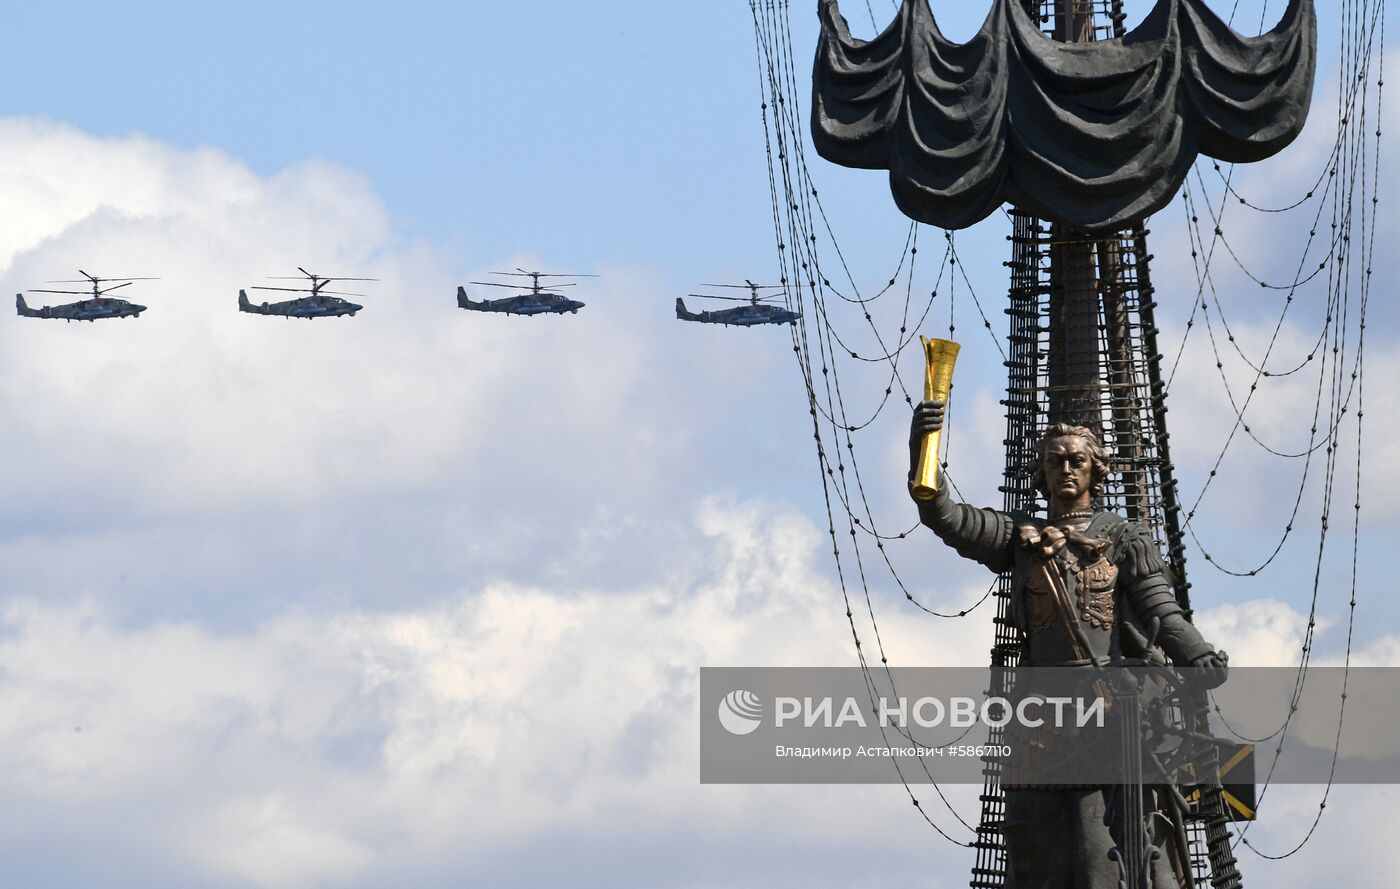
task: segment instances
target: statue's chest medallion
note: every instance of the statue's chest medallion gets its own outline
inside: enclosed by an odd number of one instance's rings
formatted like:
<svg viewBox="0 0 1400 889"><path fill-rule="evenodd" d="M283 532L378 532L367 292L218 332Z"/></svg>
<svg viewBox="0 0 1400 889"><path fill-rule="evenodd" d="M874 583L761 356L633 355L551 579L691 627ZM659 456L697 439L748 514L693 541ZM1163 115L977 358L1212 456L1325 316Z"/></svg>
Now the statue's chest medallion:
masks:
<svg viewBox="0 0 1400 889"><path fill-rule="evenodd" d="M1071 556L1069 564L1077 582L1080 618L1091 626L1102 629L1109 629L1113 624L1115 613L1115 594L1118 568L1100 553L1097 558L1087 564L1076 556Z"/></svg>

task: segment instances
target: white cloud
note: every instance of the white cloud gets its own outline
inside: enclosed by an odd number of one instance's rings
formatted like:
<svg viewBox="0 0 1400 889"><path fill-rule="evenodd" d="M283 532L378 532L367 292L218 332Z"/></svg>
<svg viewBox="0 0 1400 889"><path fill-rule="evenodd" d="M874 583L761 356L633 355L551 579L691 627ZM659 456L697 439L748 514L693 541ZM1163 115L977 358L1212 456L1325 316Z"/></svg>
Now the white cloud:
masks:
<svg viewBox="0 0 1400 889"><path fill-rule="evenodd" d="M217 634L182 621L135 628L118 626L99 608L11 604L0 632L0 776L11 804L39 814L53 808L122 813L123 833L157 857L181 860L203 879L255 886L370 885L402 863L461 859L468 874L506 850L550 842L626 843L630 834L727 837L741 857L789 844L848 843L885 850L889 872L925 862L935 838L902 807L899 787L837 788L702 787L698 783L694 693L697 664L850 664L846 630L825 570L821 535L803 519L783 509L715 501L703 505L692 518L690 554L718 569L687 584L638 588L625 595L567 586L551 589L494 584L428 608L384 613L350 612L327 616L288 613L243 635ZM1255 602L1203 614L1204 627L1240 637L1240 653L1256 664L1293 647L1302 616L1272 602ZM1278 788L1256 841L1282 844L1307 812L1311 788ZM1359 810L1336 807L1328 816L1343 824L1369 811L1377 827L1392 816L1370 804ZM887 640L898 651L918 651L917 635L901 620ZM951 788L960 811L972 818L977 788ZM946 828L955 826L928 788L915 788ZM832 817L855 795L866 818ZM981 632L961 643L971 657L986 646ZM678 875L648 878L651 885L690 885ZM1384 797L1385 790L1347 790L1337 797ZM1308 885L1292 874L1281 885Z"/></svg>
<svg viewBox="0 0 1400 889"><path fill-rule="evenodd" d="M395 241L383 206L360 175L312 161L264 178L215 150L187 152L137 137L104 141L61 125L10 119L0 132L0 184L11 197L10 226L24 226L0 276L12 293L77 273L161 275L130 290L151 309L139 320L77 325L10 317L0 328L0 402L13 423L0 457L33 470L12 482L10 501L62 503L93 496L121 501L122 512L167 518L256 505L322 503L348 495L441 487L445 479L483 484L528 463L536 485L571 496L581 463L599 473L654 472L674 434L719 416L729 393L722 388L683 391L675 364L654 334L672 321L666 300L637 298L665 291L651 271L612 268L579 292L591 305L576 317L525 319L464 313L456 308L452 291L465 276L523 259L476 259L471 272L425 245ZM236 291L301 265L317 272L383 278L364 285L366 310L357 317L305 323L236 313ZM666 394L693 400L693 414L661 429L655 409ZM731 354L734 379L769 360L763 355Z"/></svg>
<svg viewBox="0 0 1400 889"><path fill-rule="evenodd" d="M36 808L71 806L129 813L123 828L171 855L187 856L212 875L231 875L263 887L353 882L385 857L477 851L555 830L608 834L622 825L648 821L695 826L711 819L748 818L733 808L740 795L698 786L694 698L699 664L847 664L849 659L843 620L821 571L816 530L793 513L712 501L693 518L694 552L718 570L689 584L637 589L624 596L584 588L538 589L497 583L428 609L380 614L352 612L326 617L286 614L244 635L215 634L185 622L123 629L93 604L72 608L11 604L0 645L0 742L6 796Z"/></svg>

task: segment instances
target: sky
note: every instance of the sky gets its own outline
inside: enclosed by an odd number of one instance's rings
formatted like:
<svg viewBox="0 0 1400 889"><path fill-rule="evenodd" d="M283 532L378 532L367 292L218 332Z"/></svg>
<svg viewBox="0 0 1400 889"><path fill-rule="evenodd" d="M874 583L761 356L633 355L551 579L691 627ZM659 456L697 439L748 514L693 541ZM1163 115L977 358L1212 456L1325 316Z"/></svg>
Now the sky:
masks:
<svg viewBox="0 0 1400 889"><path fill-rule="evenodd" d="M15 293L76 272L141 276L142 319L79 326L0 316L0 479L0 847L8 864L0 885L149 887L612 886L965 885L970 858L929 830L897 787L700 786L695 701L700 666L845 666L856 663L830 551L804 393L785 332L680 325L673 299L706 283L776 276L752 26L746 4L397 4L392 12L334 4L30 4L10 11L0 122L0 285ZM927 333L946 332L951 304L964 348L950 423L950 464L969 500L998 502L1003 368L969 301L969 282L998 332L1005 289L1006 227L994 218L956 238L970 280L936 298ZM1354 663L1400 664L1400 606L1391 595L1389 545L1400 519L1395 437L1396 316L1382 299L1368 317L1365 448ZM1294 664L1313 592L1321 489L1316 465L1304 490L1297 532L1259 578L1228 578L1189 550L1199 625L1242 665ZM1392 788L1334 788L1322 824L1299 854L1277 863L1243 853L1246 878L1293 888L1341 878L1359 887L1386 886ZM1299 465L1237 442L1197 517L1201 537L1224 564L1253 565L1273 548L1298 486ZM813 165L855 276L868 289L887 280L907 233L880 175ZM1172 392L1173 447L1186 493L1200 491L1234 419L1210 347L1195 328ZM982 665L992 636L988 613L942 622L909 608L887 574L871 582L884 645L897 665ZM575 317L521 319L459 312L456 285L512 266L600 274L575 290L589 305ZM297 268L370 278L358 317L304 323L237 314L236 290ZM1325 162L1336 119L1336 23L1323 16L1318 92L1309 129L1274 162L1238 172L1237 187L1261 204L1287 199ZM1319 571L1317 660L1340 663L1347 644L1353 444L1346 444L1329 547ZM913 523L903 484L907 416L896 402L858 440L873 507L885 530ZM1164 342L1181 343L1195 286L1179 204L1151 222ZM916 533L893 556L928 604L954 610L978 600L988 579ZM1316 378L1304 373L1265 385L1250 419L1257 436L1285 451L1305 443ZM1230 210L1222 224L1244 266L1291 270L1301 240L1297 221ZM1280 303L1222 260L1219 283L1241 351L1261 355ZM1278 788L1251 838L1276 853L1303 839L1323 788ZM1302 360L1325 311L1316 288L1304 288L1280 331L1279 355ZM988 3L935 7L949 37L971 35ZM923 228L919 287L932 288L943 233ZM799 64L811 48L817 18L801 5L791 11ZM1375 293L1394 291L1397 260L1384 242L1374 265ZM1241 393L1252 377L1227 348L1219 372ZM853 393L872 410L883 380L851 373ZM976 788L950 788L954 808L973 818ZM855 34L872 33L864 5L846 2ZM1397 196L1393 177L1381 180L1382 220ZM1243 0L1240 17L1253 25L1262 4Z"/></svg>

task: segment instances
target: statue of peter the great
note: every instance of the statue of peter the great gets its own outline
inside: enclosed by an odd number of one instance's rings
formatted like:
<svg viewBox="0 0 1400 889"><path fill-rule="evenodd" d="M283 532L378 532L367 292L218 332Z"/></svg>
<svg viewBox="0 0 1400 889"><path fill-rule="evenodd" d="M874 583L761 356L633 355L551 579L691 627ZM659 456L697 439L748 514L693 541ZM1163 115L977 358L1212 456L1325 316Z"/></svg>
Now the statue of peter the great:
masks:
<svg viewBox="0 0 1400 889"><path fill-rule="evenodd" d="M1152 626L1156 644L1176 667L1190 667L1207 687L1218 687L1226 677L1228 658L1205 641L1178 605L1157 546L1145 528L1094 506L1108 469L1107 459L1092 430L1060 423L1049 427L1039 444L1034 486L1049 500L1048 519L955 503L941 482L932 500L917 500L921 521L960 554L999 572L1012 571L1011 618L1021 635L1023 667L1084 667L1146 656ZM1005 838L1008 860L1008 889L1118 889L1122 877L1115 848L1117 840L1107 818L1111 787L1015 783L1014 776L1003 782L1006 800ZM1152 847L1151 889L1175 889L1182 884L1180 836L1158 788L1147 793L1145 827ZM924 437L943 428L944 404L927 400L916 407L911 428L911 487Z"/></svg>

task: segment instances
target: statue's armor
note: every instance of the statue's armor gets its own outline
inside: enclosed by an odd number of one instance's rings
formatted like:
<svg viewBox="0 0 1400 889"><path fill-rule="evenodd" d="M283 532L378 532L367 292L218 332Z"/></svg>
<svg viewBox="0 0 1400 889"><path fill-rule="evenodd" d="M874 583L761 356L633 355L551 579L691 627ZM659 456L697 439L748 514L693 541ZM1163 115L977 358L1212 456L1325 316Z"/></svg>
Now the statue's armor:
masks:
<svg viewBox="0 0 1400 889"><path fill-rule="evenodd" d="M1108 557L1109 541L1089 538L1086 545L1076 542L1086 538L1076 535L1048 564L1033 554L1026 554L1015 587L1020 605L1016 616L1018 628L1025 634L1028 662L1040 666L1087 665L1086 659L1075 650L1076 639L1071 637L1044 570L1046 566L1060 578L1089 647L1089 655L1101 662L1116 655L1120 649L1116 619L1116 585L1119 569ZM1110 513L1100 513L1094 518L1115 519ZM1086 527L1085 536L1092 532ZM1090 523L1104 525L1105 521Z"/></svg>
<svg viewBox="0 0 1400 889"><path fill-rule="evenodd" d="M1094 656L1101 661L1120 655L1142 657L1147 627L1154 618L1161 620L1156 641L1173 663L1183 667L1213 650L1186 617L1166 576L1166 568L1154 541L1144 528L1110 512L1100 511L1050 560L1051 571L1058 571ZM962 556L976 560L997 573L1012 570L1013 585L1010 617L1023 636L1023 666L1045 667L1087 665L1087 660L1077 655L1071 637L1043 575L1041 555L1018 545L1017 529L1029 525L1040 531L1047 526L1045 519L955 503L942 488L934 499L920 510L925 523Z"/></svg>
<svg viewBox="0 0 1400 889"><path fill-rule="evenodd" d="M1022 537L1038 541L1050 522L1024 514L977 508L954 502L943 490L921 509L922 520L959 553L999 572L1012 571L1012 596L1008 615L1022 635L1022 666L1091 669L1090 657L1102 665L1121 657L1162 656L1146 650L1146 626L1158 618L1157 644L1174 663L1183 666L1213 650L1184 615L1166 576L1166 567L1151 536L1142 527L1108 511L1095 512L1086 524L1057 524L1066 539L1062 548L1048 561L1035 549L1020 544ZM1046 784L1046 769L1058 771L1056 764L1072 760L1075 745L1085 745L1084 731L1027 727L1012 722L1006 739L1016 753L1005 763L1004 788L1085 789L1096 785L1078 782L1063 772L1054 784ZM1074 675L1037 673L1034 679L1023 672L1011 697L1033 694L1062 695L1076 686ZM1079 633L1071 633L1045 572L1054 572L1068 598Z"/></svg>

